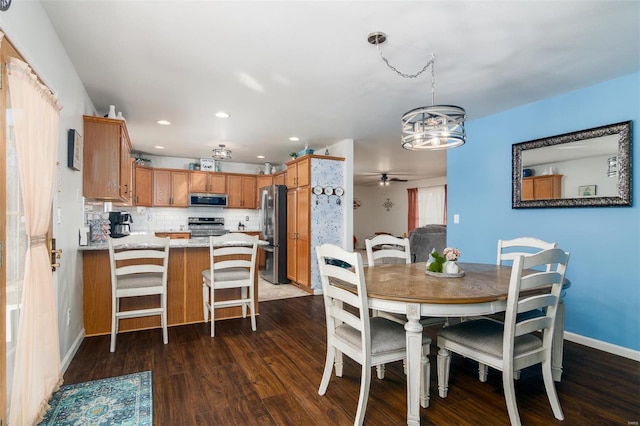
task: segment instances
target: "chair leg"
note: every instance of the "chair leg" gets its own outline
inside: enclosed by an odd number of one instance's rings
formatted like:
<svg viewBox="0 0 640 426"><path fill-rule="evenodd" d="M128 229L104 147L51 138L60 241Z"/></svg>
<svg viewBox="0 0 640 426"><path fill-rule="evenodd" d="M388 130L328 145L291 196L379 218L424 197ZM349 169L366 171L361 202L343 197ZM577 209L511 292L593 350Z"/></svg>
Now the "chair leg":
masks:
<svg viewBox="0 0 640 426"><path fill-rule="evenodd" d="M336 349L328 345L325 363L325 366L320 386L318 391L319 395L324 395L327 389L329 382L334 362Z"/></svg>
<svg viewBox="0 0 640 426"><path fill-rule="evenodd" d="M564 416L560 404L555 387L553 375L552 366L553 359L551 360L548 359L542 363L542 370L544 383L548 398L554 414L554 417L559 420L564 420Z"/></svg>
<svg viewBox="0 0 640 426"><path fill-rule="evenodd" d="M423 345L421 360L421 366L422 370L420 388L420 402L422 408L428 408L429 404L430 394L430 367L429 354L430 350L429 345Z"/></svg>
<svg viewBox="0 0 640 426"><path fill-rule="evenodd" d="M247 289L246 287L242 287L241 290L241 297L242 299L246 299L247 297ZM247 305L248 304L244 303L242 305L242 314L243 318L246 318Z"/></svg>
<svg viewBox="0 0 640 426"><path fill-rule="evenodd" d="M449 351L445 349L440 348L438 352L437 359L438 386L439 394L440 398L446 398L448 391L448 386L450 370L450 365L451 355Z"/></svg>
<svg viewBox="0 0 640 426"><path fill-rule="evenodd" d="M362 425L364 420L368 398L370 386L371 376L371 367L370 362L363 362L362 369L361 385L356 414L354 425Z"/></svg>
<svg viewBox="0 0 640 426"><path fill-rule="evenodd" d="M256 323L255 312L254 293L253 288L251 288L249 292L249 294L250 300L249 305L251 320L252 331L256 332ZM246 305L243 305L245 308L246 310Z"/></svg>
<svg viewBox="0 0 640 426"><path fill-rule="evenodd" d="M478 368L479 379L481 382L485 382L487 381L488 367L486 364L480 363L479 364L479 370Z"/></svg>
<svg viewBox="0 0 640 426"><path fill-rule="evenodd" d="M215 290L212 286L210 289L209 296L209 303L211 311L211 337L215 337Z"/></svg>
<svg viewBox="0 0 640 426"><path fill-rule="evenodd" d="M208 305L209 295L209 287L205 281L203 279L203 308L204 322L207 323L209 318L209 309L207 305Z"/></svg>
<svg viewBox="0 0 640 426"><path fill-rule="evenodd" d="M385 371L385 366L384 364L380 364L376 366L377 374L377 378L381 380L384 379Z"/></svg>
<svg viewBox="0 0 640 426"><path fill-rule="evenodd" d="M167 299L166 292L161 295L162 302L161 300L163 310L161 314L161 319L163 335L163 343L166 344L168 343L168 339L167 316Z"/></svg>
<svg viewBox="0 0 640 426"><path fill-rule="evenodd" d="M343 373L343 356L342 352L336 349L335 352L335 363L334 361L336 376L338 377L342 377Z"/></svg>
<svg viewBox="0 0 640 426"><path fill-rule="evenodd" d="M116 338L118 322L116 315L118 311L118 307L119 305L116 297L116 300L112 307L112 316L111 331L110 352L115 352L116 342Z"/></svg>
<svg viewBox="0 0 640 426"><path fill-rule="evenodd" d="M521 424L516 400L514 380L512 372L506 371L506 369L503 373L503 384L505 399L510 420L512 426L520 426Z"/></svg>
<svg viewBox="0 0 640 426"><path fill-rule="evenodd" d="M560 382L563 370L563 357L564 331L565 309L565 304L563 299L561 298L558 304L556 314L552 347L552 353L551 357L553 378L555 382Z"/></svg>

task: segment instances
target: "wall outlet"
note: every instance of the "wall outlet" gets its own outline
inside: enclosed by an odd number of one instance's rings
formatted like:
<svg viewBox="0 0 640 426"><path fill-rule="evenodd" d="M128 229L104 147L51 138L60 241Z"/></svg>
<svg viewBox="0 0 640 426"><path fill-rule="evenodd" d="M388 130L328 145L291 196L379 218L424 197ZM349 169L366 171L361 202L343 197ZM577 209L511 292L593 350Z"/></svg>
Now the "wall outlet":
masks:
<svg viewBox="0 0 640 426"><path fill-rule="evenodd" d="M67 311L66 321L66 325L68 326L70 325L71 315L71 308L68 308Z"/></svg>
<svg viewBox="0 0 640 426"><path fill-rule="evenodd" d="M249 216L246 216L246 217L245 221L249 221Z"/></svg>

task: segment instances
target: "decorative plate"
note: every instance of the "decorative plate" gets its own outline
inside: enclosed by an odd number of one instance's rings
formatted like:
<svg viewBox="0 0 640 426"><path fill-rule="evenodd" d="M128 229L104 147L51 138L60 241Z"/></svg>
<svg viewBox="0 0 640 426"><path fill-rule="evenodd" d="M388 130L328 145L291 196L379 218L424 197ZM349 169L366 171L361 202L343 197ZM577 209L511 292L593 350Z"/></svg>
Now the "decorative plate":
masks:
<svg viewBox="0 0 640 426"><path fill-rule="evenodd" d="M316 195L319 195L323 193L323 188L319 186L315 186L313 189L313 193Z"/></svg>
<svg viewBox="0 0 640 426"><path fill-rule="evenodd" d="M436 277L451 278L457 278L462 277L466 274L463 270L459 270L459 272L455 274L442 273L434 272L427 270L425 270L425 274L428 275Z"/></svg>
<svg viewBox="0 0 640 426"><path fill-rule="evenodd" d="M324 193L327 195L332 195L334 192L333 188L329 186L330 187L325 187L324 189Z"/></svg>
<svg viewBox="0 0 640 426"><path fill-rule="evenodd" d="M340 187L336 187L334 191L335 195L340 196L342 196L344 194L344 190Z"/></svg>

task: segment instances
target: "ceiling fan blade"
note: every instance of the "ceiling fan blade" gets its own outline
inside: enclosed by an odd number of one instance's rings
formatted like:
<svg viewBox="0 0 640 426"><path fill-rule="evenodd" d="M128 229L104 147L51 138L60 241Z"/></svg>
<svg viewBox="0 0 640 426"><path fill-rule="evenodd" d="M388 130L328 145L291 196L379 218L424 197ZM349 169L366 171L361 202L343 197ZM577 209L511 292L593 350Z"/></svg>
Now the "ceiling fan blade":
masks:
<svg viewBox="0 0 640 426"><path fill-rule="evenodd" d="M408 180L406 179L392 178L387 179L390 181L401 182L408 182Z"/></svg>

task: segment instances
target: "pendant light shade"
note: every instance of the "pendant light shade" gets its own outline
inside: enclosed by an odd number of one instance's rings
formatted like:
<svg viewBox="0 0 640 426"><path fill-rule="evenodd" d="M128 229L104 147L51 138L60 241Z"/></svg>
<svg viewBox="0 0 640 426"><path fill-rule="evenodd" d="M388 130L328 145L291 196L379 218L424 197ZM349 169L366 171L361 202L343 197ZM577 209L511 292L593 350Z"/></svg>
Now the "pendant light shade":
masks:
<svg viewBox="0 0 640 426"><path fill-rule="evenodd" d="M232 151L227 149L226 149L224 144L220 144L218 148L214 148L212 157L217 160L229 160L232 158L231 155Z"/></svg>

